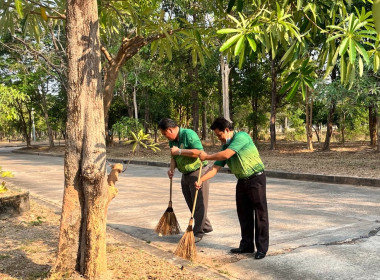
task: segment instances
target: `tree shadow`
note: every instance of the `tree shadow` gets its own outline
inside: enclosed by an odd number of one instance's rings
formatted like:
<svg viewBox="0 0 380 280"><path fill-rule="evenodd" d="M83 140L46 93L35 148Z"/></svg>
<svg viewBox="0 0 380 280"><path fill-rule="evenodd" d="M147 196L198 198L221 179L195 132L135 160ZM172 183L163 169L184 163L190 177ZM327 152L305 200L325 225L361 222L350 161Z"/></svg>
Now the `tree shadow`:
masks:
<svg viewBox="0 0 380 280"><path fill-rule="evenodd" d="M27 255L23 251L19 249L8 251L0 251L0 270L3 275L12 277L16 279L42 279L46 278L50 270L51 266L46 264L38 264L29 259Z"/></svg>

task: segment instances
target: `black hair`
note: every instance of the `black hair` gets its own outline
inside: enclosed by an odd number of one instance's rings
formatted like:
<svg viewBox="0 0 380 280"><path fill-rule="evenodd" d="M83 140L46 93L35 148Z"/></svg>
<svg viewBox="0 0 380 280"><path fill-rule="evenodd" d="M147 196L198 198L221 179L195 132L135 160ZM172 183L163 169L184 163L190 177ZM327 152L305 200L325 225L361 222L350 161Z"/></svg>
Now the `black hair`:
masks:
<svg viewBox="0 0 380 280"><path fill-rule="evenodd" d="M174 120L167 118L163 118L165 119L161 119L158 124L158 128L162 130L165 130L169 128L174 128L178 126L176 122Z"/></svg>
<svg viewBox="0 0 380 280"><path fill-rule="evenodd" d="M232 122L229 121L223 117L217 117L219 118L215 119L210 128L212 130L218 129L219 131L223 131L227 128L231 130L233 130L233 126Z"/></svg>

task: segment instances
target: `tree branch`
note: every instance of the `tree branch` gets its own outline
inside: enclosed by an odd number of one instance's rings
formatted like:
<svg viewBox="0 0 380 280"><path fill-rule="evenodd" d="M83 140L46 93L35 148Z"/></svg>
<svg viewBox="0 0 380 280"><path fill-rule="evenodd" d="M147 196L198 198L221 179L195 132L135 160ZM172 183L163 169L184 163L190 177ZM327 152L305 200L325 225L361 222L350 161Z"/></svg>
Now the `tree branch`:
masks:
<svg viewBox="0 0 380 280"><path fill-rule="evenodd" d="M103 46L101 46L101 50L108 61L110 63L114 62L113 61L113 58L112 57L105 47Z"/></svg>
<svg viewBox="0 0 380 280"><path fill-rule="evenodd" d="M311 19L309 17L306 13L304 13L305 17L316 27L320 30L324 32L326 31L324 30L320 27Z"/></svg>
<svg viewBox="0 0 380 280"><path fill-rule="evenodd" d="M62 82L62 84L65 88L66 90L66 86L65 79L61 76L65 76L64 73L65 69L60 69L59 66L54 65L45 55L29 46L26 42L19 38L15 36L12 36L13 38L23 44L31 53L36 55L42 58L59 76ZM62 67L61 65L60 67Z"/></svg>

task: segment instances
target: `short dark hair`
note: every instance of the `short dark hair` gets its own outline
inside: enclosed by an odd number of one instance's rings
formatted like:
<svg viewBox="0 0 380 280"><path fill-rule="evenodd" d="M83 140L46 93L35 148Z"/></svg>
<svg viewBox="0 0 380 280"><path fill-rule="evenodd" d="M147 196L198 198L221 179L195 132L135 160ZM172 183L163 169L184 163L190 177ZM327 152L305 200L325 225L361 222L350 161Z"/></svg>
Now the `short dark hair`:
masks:
<svg viewBox="0 0 380 280"><path fill-rule="evenodd" d="M167 118L163 118L165 119L161 119L158 124L158 128L162 130L165 130L169 128L173 128L178 126L176 122L174 120Z"/></svg>
<svg viewBox="0 0 380 280"><path fill-rule="evenodd" d="M215 119L210 128L212 130L219 129L217 130L223 131L227 128L231 130L233 130L233 126L232 122L229 121L223 117L217 117L219 118Z"/></svg>

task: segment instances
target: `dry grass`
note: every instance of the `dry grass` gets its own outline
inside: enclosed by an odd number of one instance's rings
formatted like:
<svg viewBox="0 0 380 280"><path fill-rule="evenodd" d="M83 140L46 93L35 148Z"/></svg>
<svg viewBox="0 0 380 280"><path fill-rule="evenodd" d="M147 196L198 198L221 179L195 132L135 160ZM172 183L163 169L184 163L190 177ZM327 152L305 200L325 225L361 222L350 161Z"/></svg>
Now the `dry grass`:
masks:
<svg viewBox="0 0 380 280"><path fill-rule="evenodd" d="M56 250L58 242L59 223L60 215L49 208L31 199L31 210L19 216L0 220L0 279L4 280L25 279L45 279L48 275L49 271L55 260ZM201 279L181 267L176 266L146 252L129 247L115 236L111 233L107 233L107 250L108 268L110 279L153 279L160 280L174 279L194 280ZM77 275L72 275L66 279L84 279Z"/></svg>

